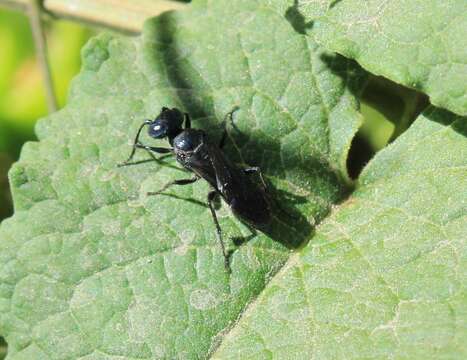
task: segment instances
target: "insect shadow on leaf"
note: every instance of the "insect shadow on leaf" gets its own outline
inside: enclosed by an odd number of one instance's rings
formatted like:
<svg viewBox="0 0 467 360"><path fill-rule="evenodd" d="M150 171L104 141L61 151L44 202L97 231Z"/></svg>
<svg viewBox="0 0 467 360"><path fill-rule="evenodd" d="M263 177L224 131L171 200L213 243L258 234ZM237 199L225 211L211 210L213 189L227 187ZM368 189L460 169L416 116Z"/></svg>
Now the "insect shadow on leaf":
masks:
<svg viewBox="0 0 467 360"><path fill-rule="evenodd" d="M285 13L285 17L287 21L291 24L295 31L301 34L306 34L306 31L313 27L313 21L306 22L304 15L300 12L299 7L299 1L295 0L293 5L288 8Z"/></svg>
<svg viewBox="0 0 467 360"><path fill-rule="evenodd" d="M341 2L343 0L333 0L329 5L329 9L334 8L337 4Z"/></svg>
<svg viewBox="0 0 467 360"><path fill-rule="evenodd" d="M193 117L196 129L206 129L207 136L211 143L217 143L216 139L221 138L224 131L212 115L215 111L210 90L210 85L200 76L193 72L190 63L186 61L188 51L185 44L183 48L179 48L176 32L172 28L176 22L171 18L175 15L167 12L154 20L157 24L152 32L146 31L146 37L151 40L148 45L153 47L158 56L151 55L151 61L156 62L154 66L164 68L171 90L171 96L175 95L177 107L181 108ZM284 190L275 190L272 179L280 179L288 169L294 170L303 166L310 168L322 164L321 159L309 158L304 162L283 164L284 169L276 171L272 170L266 165L267 172L263 174L268 188L268 199L272 199L270 203L271 221L267 226L250 227L252 235L234 239L236 244L244 243L254 238L259 231L290 249L296 248L309 238L313 229L308 217L304 216L299 208L309 200L306 195L291 194ZM264 166L264 152L267 151L269 163L281 164L281 139L265 138L252 134L241 132L236 125L236 121L229 121L228 136L225 140L225 148L220 152L237 168L250 167L251 175L241 175L251 179L247 183L256 190L261 189L261 180L259 176L255 176L256 168ZM187 184L197 181L193 179L183 179L166 186ZM210 209L215 210L216 193L209 198ZM332 172L325 170L315 176L336 177ZM230 110L239 105L243 113L243 104L235 103L233 99ZM227 250L223 252L227 259L230 257ZM227 245L231 244L230 239L225 239ZM153 193L161 194L159 190Z"/></svg>

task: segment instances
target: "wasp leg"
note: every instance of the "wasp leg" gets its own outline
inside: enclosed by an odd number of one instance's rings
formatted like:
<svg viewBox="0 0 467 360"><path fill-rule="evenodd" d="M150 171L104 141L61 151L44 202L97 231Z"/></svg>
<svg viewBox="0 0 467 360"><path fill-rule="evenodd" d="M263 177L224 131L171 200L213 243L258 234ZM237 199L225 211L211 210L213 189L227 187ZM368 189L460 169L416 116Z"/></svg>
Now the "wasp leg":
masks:
<svg viewBox="0 0 467 360"><path fill-rule="evenodd" d="M153 160L159 163L163 163L160 160L153 155L153 152L161 154L165 154L172 153L173 150L171 148L155 147L147 146L138 142L133 145L133 147L132 151L128 159L122 163L118 164L118 167L127 166L133 164L130 162L134 156L136 151L136 149L143 149L147 151L149 153Z"/></svg>
<svg viewBox="0 0 467 360"><path fill-rule="evenodd" d="M136 148L145 149L145 150L153 152L163 154L170 153L174 150L171 148L157 147L147 146L140 143L137 143L135 146Z"/></svg>
<svg viewBox="0 0 467 360"><path fill-rule="evenodd" d="M166 184L159 190L155 192L147 192L147 195L151 196L153 195L157 195L163 192L167 189L173 185L185 185L190 184L195 182L200 178L195 176L195 177L187 179L182 179L176 180L169 182Z"/></svg>
<svg viewBox="0 0 467 360"><path fill-rule="evenodd" d="M222 233L216 214L214 207L213 202L217 194L217 192L216 191L212 191L208 193L208 203L216 228L216 233L218 241L220 244L221 248L224 258L224 264L226 271L230 272L229 260L227 252L226 252L224 243L222 239Z"/></svg>
<svg viewBox="0 0 467 360"><path fill-rule="evenodd" d="M146 119L140 126L135 137L135 141L134 139L132 150L128 158L124 163L120 164L119 165L119 166L129 163L133 157L136 151L137 144L139 143L139 137L144 126L148 125L152 122L151 121L150 119Z"/></svg>
<svg viewBox="0 0 467 360"><path fill-rule="evenodd" d="M227 136L227 120L229 120L233 127L236 128L233 121L233 113L239 109L239 108L240 107L236 106L228 113L226 115L222 123L223 128L223 133L220 141L218 146L221 150L225 144Z"/></svg>
<svg viewBox="0 0 467 360"><path fill-rule="evenodd" d="M184 113L185 121L185 129L190 129L191 127L191 119L188 113Z"/></svg>
<svg viewBox="0 0 467 360"><path fill-rule="evenodd" d="M265 191L266 190L269 189L268 188L262 174L260 167L250 167L242 169L246 175L247 174L257 173L259 176L261 181Z"/></svg>
<svg viewBox="0 0 467 360"><path fill-rule="evenodd" d="M152 158L148 159L145 159L126 163L122 163L117 165L119 167L144 164L151 162L156 162L160 165L169 167L174 168L178 170L183 170L183 168L176 167L165 161L163 160L165 159L173 155L174 154L166 154L159 157L155 157L153 153L149 151L148 150L148 155Z"/></svg>
<svg viewBox="0 0 467 360"><path fill-rule="evenodd" d="M221 150L224 146L226 141L227 135L227 131L226 124L227 123L223 122L223 127L224 127L222 136L218 146Z"/></svg>

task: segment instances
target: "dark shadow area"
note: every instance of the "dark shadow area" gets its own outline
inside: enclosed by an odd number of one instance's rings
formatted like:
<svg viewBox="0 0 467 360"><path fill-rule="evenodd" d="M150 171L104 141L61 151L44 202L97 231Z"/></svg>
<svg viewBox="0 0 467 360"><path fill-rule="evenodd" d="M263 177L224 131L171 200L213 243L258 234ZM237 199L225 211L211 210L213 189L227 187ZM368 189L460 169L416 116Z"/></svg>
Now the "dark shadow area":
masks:
<svg viewBox="0 0 467 360"><path fill-rule="evenodd" d="M467 122L465 118L464 118L457 121L456 121L452 124L452 128L457 132L465 137L467 137Z"/></svg>
<svg viewBox="0 0 467 360"><path fill-rule="evenodd" d="M329 6L329 9L331 9L336 6L336 5L342 1L343 0L335 0L331 2Z"/></svg>
<svg viewBox="0 0 467 360"><path fill-rule="evenodd" d="M249 227L251 233L249 236L243 237L235 237L231 238L231 239L235 246L239 247L251 240L258 235L256 229ZM235 252L236 251L232 249L230 250L229 251L229 256Z"/></svg>
<svg viewBox="0 0 467 360"><path fill-rule="evenodd" d="M301 34L305 34L307 30L313 28L313 21L306 22L304 16L300 13L299 8L298 0L294 0L294 4L287 9L284 15L287 21L291 24L295 31Z"/></svg>
<svg viewBox="0 0 467 360"><path fill-rule="evenodd" d="M0 360L2 360L6 358L8 350L8 346L4 338L0 336Z"/></svg>
<svg viewBox="0 0 467 360"><path fill-rule="evenodd" d="M340 77L345 85L346 89L350 91L352 95L358 99L360 99L364 90L368 85L368 81L370 74L363 69L357 62L336 53L331 53L327 52L320 56L321 60L325 63L330 71L336 76Z"/></svg>
<svg viewBox="0 0 467 360"><path fill-rule="evenodd" d="M357 132L357 133L353 139L349 151L347 161L347 168L349 175L352 179L357 179L363 169L375 154L375 152L371 146L368 142L366 138Z"/></svg>
<svg viewBox="0 0 467 360"><path fill-rule="evenodd" d="M247 226L250 231L250 235L242 237L235 237L231 238L234 245L239 247L256 237L259 231L280 242L289 249L295 249L300 246L313 235L314 229L302 214L298 211L296 205L307 203L307 198L293 194L284 190L276 189L268 183L267 193L270 203L272 216L274 220L267 226L259 226L255 228L248 224L242 221ZM228 259L236 251L235 249L228 250ZM299 232L290 229L290 224L293 224L294 229L300 229L303 231Z"/></svg>
<svg viewBox="0 0 467 360"><path fill-rule="evenodd" d="M302 245L304 240L311 239L314 229L306 218L298 211L299 205L307 203L307 198L303 196L299 196L290 192L274 188L270 184L268 190L270 198L272 210L272 214L275 220L266 228L260 228L260 230L275 240L280 236L280 242L289 249L293 249ZM294 234L291 233L291 229L284 224L293 224ZM300 228L300 231L295 230Z"/></svg>
<svg viewBox="0 0 467 360"><path fill-rule="evenodd" d="M451 128L462 136L467 137L467 122L465 117L462 117L447 110L439 108L432 108L436 111L426 113L425 116L430 120L446 126L451 126Z"/></svg>
<svg viewBox="0 0 467 360"><path fill-rule="evenodd" d="M361 101L374 108L395 125L395 130L389 142L393 141L401 134L406 131L417 117L426 109L429 104L428 96L415 90L402 86L387 79L379 76L370 75L369 80L361 96Z"/></svg>

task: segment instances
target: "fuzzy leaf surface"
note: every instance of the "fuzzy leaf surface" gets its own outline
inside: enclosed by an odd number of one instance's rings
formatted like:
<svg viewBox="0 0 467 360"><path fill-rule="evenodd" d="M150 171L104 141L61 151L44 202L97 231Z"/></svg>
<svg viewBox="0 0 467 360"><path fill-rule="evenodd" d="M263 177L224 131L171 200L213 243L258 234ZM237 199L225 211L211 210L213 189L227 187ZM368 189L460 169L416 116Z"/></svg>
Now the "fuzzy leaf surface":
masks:
<svg viewBox="0 0 467 360"><path fill-rule="evenodd" d="M225 338L214 359L363 359L405 358L410 359L464 359L467 355L466 339L467 335L467 192L467 121L446 111L432 108L419 117L409 130L372 160L361 175L357 190L317 227L316 233L304 249L293 255Z"/></svg>
<svg viewBox="0 0 467 360"><path fill-rule="evenodd" d="M467 115L467 2L463 0L324 0L318 1L298 0L289 10L303 17L301 24L303 31L308 31L312 37L325 47L355 60L367 70L377 75L381 75L395 82L420 90L428 95L432 104L448 109L460 115Z"/></svg>
<svg viewBox="0 0 467 360"><path fill-rule="evenodd" d="M83 70L74 81L67 107L38 123L37 132L40 142L25 145L20 160L10 172L16 215L0 224L0 333L8 342L8 359L107 359L204 358L222 339L224 333L287 260L293 250L312 236L313 228L347 192L346 160L350 142L361 121L354 93L358 93L362 80L361 72L349 60L323 51L311 39L296 33L282 15L264 1L223 1L193 3L187 11L168 13L148 22L141 37L131 39L103 34L91 40L83 50ZM293 218L285 219L275 214L270 236L259 233L240 246L233 240L251 237L251 231L233 216L225 203L217 211L231 255L232 274L226 273L209 210L204 205L209 187L204 181L168 190L168 196L150 197L145 193L157 190L170 180L189 177L173 160L165 159L168 167L152 162L121 168L115 167L127 157L137 128L145 118L154 118L163 106L178 107L192 115L194 127L205 129L212 139L220 139L222 118L237 105L239 109L234 115L235 126L228 125L229 135L225 151L234 162L261 166L278 200ZM140 141L153 145L167 145L144 136ZM139 151L136 160L148 160L148 154Z"/></svg>

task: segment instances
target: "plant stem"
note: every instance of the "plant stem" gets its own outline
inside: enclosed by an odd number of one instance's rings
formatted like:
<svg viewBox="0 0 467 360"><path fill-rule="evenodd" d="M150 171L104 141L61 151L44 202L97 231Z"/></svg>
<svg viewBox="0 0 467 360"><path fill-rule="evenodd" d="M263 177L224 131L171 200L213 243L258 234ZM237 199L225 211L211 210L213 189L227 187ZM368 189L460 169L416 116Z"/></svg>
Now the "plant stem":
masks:
<svg viewBox="0 0 467 360"><path fill-rule="evenodd" d="M46 41L41 19L41 7L40 0L30 0L28 8L28 13L30 22L38 60L43 75L46 93L46 99L49 111L54 113L57 109L57 102L54 90L53 81L48 60L48 55Z"/></svg>

